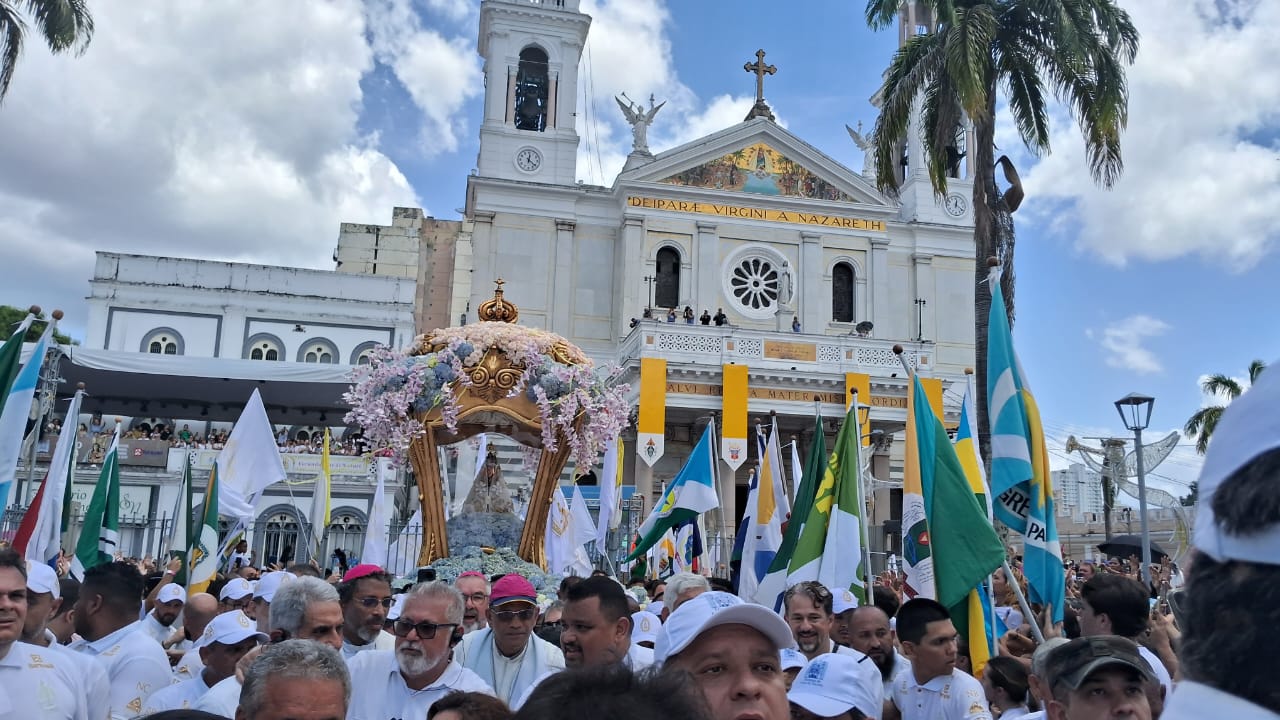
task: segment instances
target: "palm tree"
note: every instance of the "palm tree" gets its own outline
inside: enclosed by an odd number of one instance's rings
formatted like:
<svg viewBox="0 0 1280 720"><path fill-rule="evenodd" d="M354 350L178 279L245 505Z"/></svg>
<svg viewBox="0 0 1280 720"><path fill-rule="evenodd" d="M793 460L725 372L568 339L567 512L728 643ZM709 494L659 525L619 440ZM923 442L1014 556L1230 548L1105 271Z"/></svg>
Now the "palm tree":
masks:
<svg viewBox="0 0 1280 720"><path fill-rule="evenodd" d="M1121 174L1120 135L1127 122L1127 89L1124 65L1132 64L1138 49L1138 33L1126 12L1113 0L918 0L935 21L927 33L914 36L896 52L879 92L883 104L873 132L877 186L891 195L897 192L898 148L907 135L912 108L920 102L924 153L933 190L938 197L946 195L948 155L966 118L974 128L975 147L965 149L975 170L972 200L975 222L975 358L978 377L986 377L986 348L990 296L982 284L987 278L986 258L994 256L1004 265L1002 290L1011 322L1013 315L1013 230L1011 215L1018 201L1001 193L995 181L995 116L998 93L1003 92L1024 144L1037 156L1050 152L1049 93L1069 107L1085 138L1088 161L1095 181L1110 189ZM868 0L865 15L869 26L876 29L893 25L903 0ZM984 457L990 454L985 382L978 382L979 433Z"/></svg>
<svg viewBox="0 0 1280 720"><path fill-rule="evenodd" d="M23 6L51 51L57 53L73 50L78 54L83 53L90 41L94 27L87 5L87 0L0 0L0 103L6 95L22 50L22 46L27 25L18 9L19 5Z"/></svg>
<svg viewBox="0 0 1280 720"><path fill-rule="evenodd" d="M1222 374L1215 374L1202 381L1201 388L1204 394L1226 399L1226 404L1203 407L1194 413L1185 424L1184 431L1187 436L1196 436L1196 451L1202 455L1206 453L1210 439L1227 405L1241 395L1245 390L1237 380ZM1249 364L1248 374L1250 387L1255 383L1258 377L1267 366L1262 360L1255 360Z"/></svg>

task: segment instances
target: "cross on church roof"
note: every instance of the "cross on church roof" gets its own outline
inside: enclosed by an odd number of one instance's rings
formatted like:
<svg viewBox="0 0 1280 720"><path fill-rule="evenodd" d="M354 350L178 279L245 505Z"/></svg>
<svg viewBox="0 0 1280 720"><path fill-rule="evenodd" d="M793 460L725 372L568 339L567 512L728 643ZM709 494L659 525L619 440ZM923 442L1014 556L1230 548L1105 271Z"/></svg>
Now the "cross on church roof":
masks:
<svg viewBox="0 0 1280 720"><path fill-rule="evenodd" d="M755 103L744 120L748 121L756 117L764 117L772 121L776 119L764 99L763 92L763 81L766 74L776 74L777 68L773 65L766 65L764 61L766 53L762 48L756 51L756 63L744 63L744 70L756 75L756 99Z"/></svg>

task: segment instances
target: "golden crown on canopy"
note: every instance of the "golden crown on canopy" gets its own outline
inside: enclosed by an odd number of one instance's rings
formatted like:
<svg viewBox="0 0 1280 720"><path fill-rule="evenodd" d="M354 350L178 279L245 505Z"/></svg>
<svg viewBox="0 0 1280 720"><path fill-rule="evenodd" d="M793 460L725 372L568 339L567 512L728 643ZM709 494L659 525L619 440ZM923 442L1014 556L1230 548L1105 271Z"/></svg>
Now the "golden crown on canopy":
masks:
<svg viewBox="0 0 1280 720"><path fill-rule="evenodd" d="M495 281L497 286L494 293L494 298L483 303L479 306L477 316L480 321L495 321L511 323L517 322L519 314L518 307L504 298L503 286L505 282L501 277Z"/></svg>

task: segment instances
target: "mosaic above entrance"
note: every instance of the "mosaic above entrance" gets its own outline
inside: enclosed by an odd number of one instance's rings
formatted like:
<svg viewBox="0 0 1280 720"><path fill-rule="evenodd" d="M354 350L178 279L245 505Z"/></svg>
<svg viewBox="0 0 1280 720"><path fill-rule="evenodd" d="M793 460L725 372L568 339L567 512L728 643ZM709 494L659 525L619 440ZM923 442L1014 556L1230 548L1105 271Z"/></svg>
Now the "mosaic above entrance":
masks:
<svg viewBox="0 0 1280 720"><path fill-rule="evenodd" d="M852 198L830 183L822 179L806 168L763 143L758 143L661 180L668 184L724 190L845 202L855 202Z"/></svg>

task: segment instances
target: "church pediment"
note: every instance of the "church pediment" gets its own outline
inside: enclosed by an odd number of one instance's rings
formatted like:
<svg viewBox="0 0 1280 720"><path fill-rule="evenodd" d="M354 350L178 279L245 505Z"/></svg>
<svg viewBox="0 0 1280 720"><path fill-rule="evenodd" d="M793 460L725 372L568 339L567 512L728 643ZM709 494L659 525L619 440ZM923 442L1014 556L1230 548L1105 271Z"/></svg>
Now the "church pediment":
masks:
<svg viewBox="0 0 1280 720"><path fill-rule="evenodd" d="M617 185L640 182L705 189L723 192L814 200L830 203L889 206L890 202L862 177L768 120L756 119L662 153L649 163L623 172L619 177Z"/></svg>

